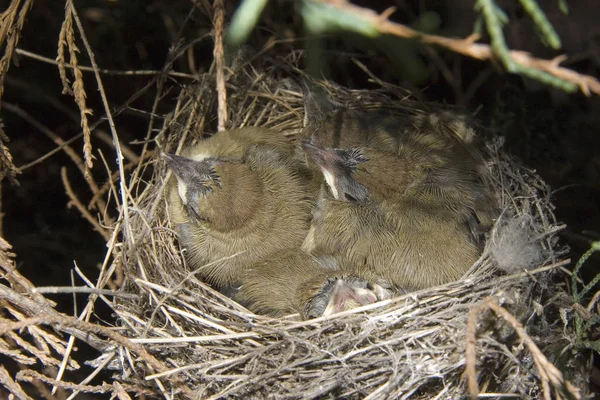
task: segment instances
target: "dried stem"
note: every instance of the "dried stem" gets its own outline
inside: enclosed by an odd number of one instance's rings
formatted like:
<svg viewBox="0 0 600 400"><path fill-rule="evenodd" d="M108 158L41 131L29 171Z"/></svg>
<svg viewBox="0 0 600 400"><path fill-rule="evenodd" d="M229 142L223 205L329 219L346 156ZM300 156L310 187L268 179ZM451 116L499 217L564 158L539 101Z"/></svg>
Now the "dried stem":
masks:
<svg viewBox="0 0 600 400"><path fill-rule="evenodd" d="M389 34L404 38L415 38L420 40L424 43L437 45L462 55L481 60L492 60L496 58L491 46L474 42L478 39L475 35L464 39L452 38L422 33L407 26L389 20L389 10L379 14L370 9L354 5L345 0L313 0L325 4L329 7L347 13L353 17L369 23L379 34ZM592 76L580 74L572 70L558 65L567 58L561 56L551 60L546 60L533 57L528 52L512 50L508 52L511 61L520 66L545 72L556 78L561 79L577 86L581 92L588 96L592 93L600 95L600 81Z"/></svg>
<svg viewBox="0 0 600 400"><path fill-rule="evenodd" d="M466 368L465 373L468 379L468 383L469 391L473 400L477 399L479 395L479 387L477 382L476 365L476 342L477 318L485 311L489 309L509 323L515 330L518 336L531 352L535 364L541 379L544 390L544 399L549 400L553 399L550 390L550 385L552 386L554 395L557 400L566 399L582 399L579 390L563 377L562 373L547 359L533 340L527 333L523 326L511 313L501 306L492 298L488 298L481 304L475 307L470 311L467 326L466 351Z"/></svg>
<svg viewBox="0 0 600 400"><path fill-rule="evenodd" d="M167 370L163 363L147 352L144 347L133 342L118 333L111 330L111 329L94 324L71 317L57 314L53 316L45 315L26 319L16 322L4 322L0 323L0 335L34 325L51 325L58 329L62 330L62 327L72 327L80 330L105 336L114 342L138 354L154 372L162 372ZM192 399L192 393L189 389L184 392Z"/></svg>
<svg viewBox="0 0 600 400"><path fill-rule="evenodd" d="M58 58L60 75L63 83L63 93L67 93L73 95L76 103L80 111L81 126L83 131L84 144L83 149L84 151L86 180L91 180L91 169L93 166L92 156L91 133L87 116L88 114L92 114L91 110L87 108L86 99L87 95L85 91L82 72L78 65L79 61L77 55L79 52L76 42L73 27L74 11L74 7L71 1L67 0L65 8L65 18L61 27L59 37ZM74 81L71 88L68 81L64 67L64 62L65 58L64 51L65 47L68 49L70 61L73 66Z"/></svg>
<svg viewBox="0 0 600 400"><path fill-rule="evenodd" d="M17 106L3 101L2 106L9 111L19 116L41 132L51 140L70 157L86 180L93 194L99 193L99 188L87 170L83 161L74 149L66 143L63 139L24 110ZM102 199L96 203L98 204L98 209L102 209L106 207L106 203Z"/></svg>
<svg viewBox="0 0 600 400"><path fill-rule="evenodd" d="M19 40L21 31L25 22L27 14L31 7L33 0L25 0L21 6L21 0L12 0L10 4L6 10L0 14L0 46L6 42L6 48L4 54L0 59L0 99L2 98L5 78L10 67L10 63Z"/></svg>
<svg viewBox="0 0 600 400"><path fill-rule="evenodd" d="M111 235L91 214L87 209L80 201L77 196L74 192L70 184L67 173L67 168L62 166L61 171L61 176L67 195L71 199L67 205L68 207L75 206L81 213L84 218L90 222L96 231L107 241L110 239Z"/></svg>
<svg viewBox="0 0 600 400"><path fill-rule="evenodd" d="M218 130L221 131L225 130L227 123L227 96L225 82L225 56L223 40L224 38L224 30L225 10L223 0L214 0L213 11L214 15L213 19L213 23L215 30L214 56L216 69L216 80L218 107Z"/></svg>
<svg viewBox="0 0 600 400"><path fill-rule="evenodd" d="M82 25L72 0L67 0L66 7L69 11L68 12L73 18L77 26L80 35L93 68L98 87L113 139L120 176L120 190L122 199L123 213L125 220L125 227L129 226L129 213L127 197L129 193L126 182L125 173L123 165L123 157L119 139L110 107L106 95L100 74L95 59L94 54L88 41ZM75 74L77 75L78 69L75 69ZM85 137L85 128L84 135Z"/></svg>

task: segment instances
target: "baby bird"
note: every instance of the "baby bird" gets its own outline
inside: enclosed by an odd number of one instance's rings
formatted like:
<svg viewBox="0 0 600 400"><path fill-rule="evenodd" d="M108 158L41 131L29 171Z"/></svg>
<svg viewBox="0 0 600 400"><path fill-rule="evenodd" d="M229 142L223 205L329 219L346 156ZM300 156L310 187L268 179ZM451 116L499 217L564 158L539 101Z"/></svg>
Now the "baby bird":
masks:
<svg viewBox="0 0 600 400"><path fill-rule="evenodd" d="M441 113L439 117L434 114L421 110L414 105L409 105L404 108L392 108L376 107L351 109L326 97L320 93L311 92L304 90L304 105L305 113L302 140L313 138L325 147L336 148L350 148L358 146L367 146L383 151L396 153L410 140L409 146L413 147L417 144L432 147L463 147L473 142L473 133L462 120L462 124L454 123L447 114Z"/></svg>
<svg viewBox="0 0 600 400"><path fill-rule="evenodd" d="M481 179L472 171L463 166L452 153L446 154L442 151L434 151L422 152L406 146L407 150L398 155L366 147L357 147L349 149L328 149L310 141L302 146L322 172L334 198L357 203L365 203L368 199L381 203L404 202L408 197L417 200L422 205L445 210L470 226L476 238L492 224L492 216L497 211L494 198ZM359 182L368 182L368 189Z"/></svg>
<svg viewBox="0 0 600 400"><path fill-rule="evenodd" d="M217 157L221 156L232 157L242 157L250 146L257 145L261 145L275 149L283 158L292 158L295 152L295 144L281 133L274 130L258 127L246 127L219 132L208 138L200 140L197 144L184 149L181 155L197 160L201 160L208 157Z"/></svg>
<svg viewBox="0 0 600 400"><path fill-rule="evenodd" d="M495 199L486 186L487 174L482 158L478 151L473 131L461 120L442 113L438 116L415 111L375 109L349 109L315 93L305 93L305 128L301 136L305 140L311 140L326 148L339 149L365 149L371 151L378 157L382 172L382 179L389 180L391 176L385 171L399 163L391 155L398 156L405 166L398 171L403 171L407 165L414 165L414 172L419 173L428 180L422 187L428 190L428 195L445 196L447 207L456 207L468 197L467 207L477 215L478 225L472 227L473 231L480 233L489 229L498 214ZM377 173L372 173L370 179L376 179ZM461 194L465 189L467 194Z"/></svg>
<svg viewBox="0 0 600 400"><path fill-rule="evenodd" d="M443 168L429 166L441 156L433 153L432 160L398 156L364 147L348 149L330 149L309 141L303 148L321 169L329 191L323 191L313 214L313 223L303 246L306 251L346 254L361 276L373 279L373 275L384 280L397 289L414 290L437 285L458 279L479 257L480 250L472 230L478 223L475 208L477 203L471 193L469 179L460 168L454 168L451 162Z"/></svg>
<svg viewBox="0 0 600 400"><path fill-rule="evenodd" d="M266 132L262 130L249 131L241 139L238 132L221 132L190 150L186 151L187 157L168 154L164 156L175 177L169 183L167 189L168 212L171 222L179 234L180 245L186 250L186 259L191 269L199 269L199 274L205 281L219 288L240 285L242 271L248 266L262 259L269 254L290 248L299 248L309 227L311 205L305 181L299 174L294 160L286 155L286 149L293 151L292 147L283 146L283 152L277 147L261 143L259 139L249 137L256 132L259 137ZM215 140L222 134L224 139L222 143Z"/></svg>
<svg viewBox="0 0 600 400"><path fill-rule="evenodd" d="M403 123L404 120L398 117L394 118L384 112L367 112L367 110L353 110L332 101L319 93L304 92L304 105L305 111L304 128L299 140L304 141L313 138L325 147L334 148L349 148L357 146L369 146L386 151L394 151L397 141L396 137L409 128L408 124Z"/></svg>
<svg viewBox="0 0 600 400"><path fill-rule="evenodd" d="M376 295L368 281L346 270L345 261L338 256L315 256L299 250L291 250L264 259L245 271L244 278L236 299L253 311L275 317L279 317L298 312L304 320L333 314L377 301Z"/></svg>

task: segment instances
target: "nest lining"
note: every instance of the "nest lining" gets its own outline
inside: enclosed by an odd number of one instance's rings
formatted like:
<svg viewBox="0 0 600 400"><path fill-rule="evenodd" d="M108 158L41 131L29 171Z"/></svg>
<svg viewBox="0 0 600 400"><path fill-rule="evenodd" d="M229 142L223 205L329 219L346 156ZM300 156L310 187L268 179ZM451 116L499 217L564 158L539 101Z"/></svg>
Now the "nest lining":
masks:
<svg viewBox="0 0 600 400"><path fill-rule="evenodd" d="M197 279L187 265L165 212L164 187L170 175L164 163L156 160L150 185L140 180L135 184L128 226L120 226L123 239L113 263L125 269L125 291L139 295L137 301L119 300L112 304L125 335L145 347L171 370L154 376L162 383L147 378L127 349L121 348L121 357L115 357L108 366L121 372L114 379L175 398L195 395L199 398L312 398L331 397L354 398L457 398L465 395L466 387L461 377L465 369L466 326L469 310L489 297L510 310L534 337L539 332L538 345L545 349L559 341L565 327L552 318L565 292L554 276L564 249L557 247L556 233L560 228L554 217L548 189L534 171L520 167L502 152L500 140L490 141L484 154L502 207L516 217L524 217L537 246L543 249L543 259L526 271L516 264L510 273L498 274L490 240L481 258L461 281L412 293L330 317L299 322L297 315L278 319L254 315ZM274 63L259 70L248 64L230 77L227 89L230 127L263 126L292 136L302 129L303 114L302 93L289 77L297 77L296 60L288 58L288 63ZM533 398L541 397L542 383L527 349L517 348L518 339L503 321L486 312L479 323L477 361L480 385L487 391L510 393ZM174 111L167 117L156 141L163 150L174 151L199 139L204 132L215 132L216 94L212 87L212 75L206 75L200 85L183 88ZM320 83L334 99L351 107L391 107L416 123L436 121L451 130L468 123L449 107L412 101L404 90L388 84L377 90L353 91L325 82ZM142 176L150 164L143 164L135 174ZM543 305L544 312L537 316L538 305Z"/></svg>

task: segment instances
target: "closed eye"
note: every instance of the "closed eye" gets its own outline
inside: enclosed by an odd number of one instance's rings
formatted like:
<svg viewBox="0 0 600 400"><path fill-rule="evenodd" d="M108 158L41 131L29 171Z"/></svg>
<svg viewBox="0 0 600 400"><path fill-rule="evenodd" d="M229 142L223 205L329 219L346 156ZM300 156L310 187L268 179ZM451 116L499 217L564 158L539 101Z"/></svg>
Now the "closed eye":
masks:
<svg viewBox="0 0 600 400"><path fill-rule="evenodd" d="M194 208L189 206L185 206L186 210L188 214L193 221L197 223L209 223L210 221L209 219L198 214Z"/></svg>
<svg viewBox="0 0 600 400"><path fill-rule="evenodd" d="M351 195L347 193L344 193L345 200L350 202L355 203L357 202L357 199Z"/></svg>

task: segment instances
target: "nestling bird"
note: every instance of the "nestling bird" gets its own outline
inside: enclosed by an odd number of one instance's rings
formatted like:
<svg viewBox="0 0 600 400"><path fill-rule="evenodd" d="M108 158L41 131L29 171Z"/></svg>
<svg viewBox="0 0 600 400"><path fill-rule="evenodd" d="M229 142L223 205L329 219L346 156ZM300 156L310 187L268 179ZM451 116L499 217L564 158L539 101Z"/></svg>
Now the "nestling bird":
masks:
<svg viewBox="0 0 600 400"><path fill-rule="evenodd" d="M222 132L186 151L186 157L165 153L165 158L174 175L167 187L168 212L172 224L178 232L181 246L186 250L186 259L191 270L199 269L199 275L218 288L239 285L244 268L271 253L300 246L308 229L311 210L310 196L305 181L299 174L296 162L286 154L287 149L293 152L293 147L277 147L260 141L261 135L267 136L266 131L253 129L245 131ZM222 134L223 142L217 141Z"/></svg>
<svg viewBox="0 0 600 400"><path fill-rule="evenodd" d="M236 299L249 307L252 311L277 317L298 312L305 319L329 315L378 301L372 285L366 280L348 270L341 256L315 256L299 250L291 250L264 259L245 271L244 278Z"/></svg>
<svg viewBox="0 0 600 400"><path fill-rule="evenodd" d="M278 152L284 158L289 158L293 156L295 152L295 144L289 139L278 131L259 127L246 127L242 128L234 129L219 132L205 139L200 140L198 143L183 150L181 155L197 160L201 160L208 157L217 157L221 156L232 157L242 157L250 146L256 145L260 145L272 148Z"/></svg>
<svg viewBox="0 0 600 400"><path fill-rule="evenodd" d="M475 148L469 148L475 140L473 132L463 119L446 111L437 112L427 111L428 106L406 100L405 107L393 107L377 106L349 108L328 98L321 93L304 90L304 129L301 136L304 141L313 138L325 147L336 148L349 148L359 146L367 146L378 150L397 153L410 138L409 146L413 147L418 144L430 147L445 148L453 151L461 147L472 152Z"/></svg>
<svg viewBox="0 0 600 400"><path fill-rule="evenodd" d="M395 171L403 171L408 167L428 181L422 185L428 196L445 197L447 207L468 209L476 214L478 224L471 227L476 232L488 231L498 213L495 199L486 186L487 174L472 131L463 120L457 117L453 119L446 113L435 114L411 109L402 111L381 109L350 109L317 94L308 92L305 95L305 128L301 136L305 140L310 140L326 148L351 150L362 149L373 153L372 157L377 157L381 171L373 172L377 165L370 167L371 175L370 179L376 179L379 175L385 182L393 178L387 171L395 167L400 162L405 165ZM400 161L394 159L391 155L398 156Z"/></svg>
<svg viewBox="0 0 600 400"><path fill-rule="evenodd" d="M365 147L346 149L333 149L320 146L314 142L308 142L303 147L322 171L328 187L317 203L310 232L302 247L308 251L346 254L352 264L357 265L361 276L373 279L373 275L398 288L413 290L441 284L458 279L479 257L480 251L472 226L478 226L474 197L467 177L460 168L453 170L453 164L434 165L444 158L433 151L431 159L412 158L409 152L403 157Z"/></svg>
<svg viewBox="0 0 600 400"><path fill-rule="evenodd" d="M325 147L334 148L349 148L357 146L369 146L380 150L393 152L397 146L398 137L411 128L409 121L391 113L383 110L376 111L372 110L351 109L333 101L318 93L304 92L304 106L305 110L304 127L300 139L304 141L312 138Z"/></svg>

